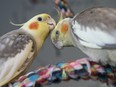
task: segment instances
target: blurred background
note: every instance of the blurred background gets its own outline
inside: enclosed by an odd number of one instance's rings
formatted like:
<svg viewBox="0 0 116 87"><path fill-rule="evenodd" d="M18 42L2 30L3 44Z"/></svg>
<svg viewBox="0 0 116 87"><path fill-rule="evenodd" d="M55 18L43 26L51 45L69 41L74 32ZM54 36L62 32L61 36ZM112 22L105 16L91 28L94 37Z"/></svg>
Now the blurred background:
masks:
<svg viewBox="0 0 116 87"><path fill-rule="evenodd" d="M1 0L0 3L0 35L2 35L12 30L20 28L15 26L14 26L10 24L9 19L13 21L15 23L23 23L27 21L34 16L41 13L46 13L50 14L53 18L57 20L58 15L54 8L55 7L54 2L54 0ZM38 66L43 66L51 64L56 64L60 62L66 62L75 60L81 58L86 57L86 55L82 53L79 49L72 47L64 48L60 51L55 48L52 44L50 38L51 37L48 37L38 55L29 69L28 72L33 70ZM69 3L72 9L75 13L78 13L82 11L87 8L92 7L100 6L116 8L116 0L67 0ZM59 84L55 84L48 86L51 87L94 87L99 87L99 85L97 81L90 81L92 80L86 81L81 80L79 81L73 81L63 82ZM48 87L47 85L46 87Z"/></svg>

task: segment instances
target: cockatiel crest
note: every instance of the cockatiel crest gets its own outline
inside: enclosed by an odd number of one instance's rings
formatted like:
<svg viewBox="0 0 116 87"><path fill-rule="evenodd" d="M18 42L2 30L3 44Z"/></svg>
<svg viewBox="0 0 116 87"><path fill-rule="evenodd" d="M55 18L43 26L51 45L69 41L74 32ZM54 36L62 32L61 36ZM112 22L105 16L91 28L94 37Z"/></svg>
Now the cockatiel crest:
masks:
<svg viewBox="0 0 116 87"><path fill-rule="evenodd" d="M21 25L23 25L20 29L12 31L0 37L0 87L8 83L14 79L18 76L22 74L29 66L37 54L37 53L41 47L43 43L50 31L50 30L54 28L56 23L55 22L53 18L50 15L46 14L41 14L37 15L25 23Z"/></svg>

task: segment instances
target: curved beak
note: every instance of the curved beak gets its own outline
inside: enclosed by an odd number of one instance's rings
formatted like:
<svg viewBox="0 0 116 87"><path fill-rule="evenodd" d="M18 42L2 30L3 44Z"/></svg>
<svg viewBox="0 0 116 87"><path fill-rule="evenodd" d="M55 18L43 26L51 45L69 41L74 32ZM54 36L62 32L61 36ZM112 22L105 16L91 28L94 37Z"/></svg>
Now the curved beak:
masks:
<svg viewBox="0 0 116 87"><path fill-rule="evenodd" d="M50 30L54 29L56 25L56 23L54 19L53 18L49 18L47 22L49 26Z"/></svg>
<svg viewBox="0 0 116 87"><path fill-rule="evenodd" d="M56 48L60 49L63 48L63 44L60 40L56 41L58 40L52 40L52 42Z"/></svg>

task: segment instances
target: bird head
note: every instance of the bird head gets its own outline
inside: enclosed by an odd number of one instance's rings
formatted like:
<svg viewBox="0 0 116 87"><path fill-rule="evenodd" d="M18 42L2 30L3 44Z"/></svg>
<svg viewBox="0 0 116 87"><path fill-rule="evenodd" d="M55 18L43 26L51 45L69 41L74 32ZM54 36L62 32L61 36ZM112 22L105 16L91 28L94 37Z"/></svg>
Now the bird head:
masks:
<svg viewBox="0 0 116 87"><path fill-rule="evenodd" d="M35 16L25 23L23 25L20 29L21 29L33 36L34 38L37 42L38 43L40 43L41 40L43 42L49 33L50 30L54 29L54 28L56 24L55 20L49 15L47 14L40 14Z"/></svg>
<svg viewBox="0 0 116 87"><path fill-rule="evenodd" d="M41 32L43 34L42 32L47 33L54 28L56 24L54 20L50 15L46 14L41 14L37 15L30 19L28 22L24 23L24 24L21 28L31 33L32 35L34 32L34 35L38 34L38 32Z"/></svg>
<svg viewBox="0 0 116 87"><path fill-rule="evenodd" d="M46 14L40 14L38 15L37 15L30 19L28 22L24 23L23 27L25 27L23 28L27 27L27 29L33 30L37 30L41 28L43 28L43 24L46 28L46 25L50 30L54 28L56 24L54 20L50 15Z"/></svg>
<svg viewBox="0 0 116 87"><path fill-rule="evenodd" d="M64 46L71 46L72 45L71 34L70 36L71 24L70 23L72 19L70 18L66 18L61 20L60 20L57 24L55 28L52 32L51 34L51 38L52 42L55 46L56 47L59 49L60 49Z"/></svg>

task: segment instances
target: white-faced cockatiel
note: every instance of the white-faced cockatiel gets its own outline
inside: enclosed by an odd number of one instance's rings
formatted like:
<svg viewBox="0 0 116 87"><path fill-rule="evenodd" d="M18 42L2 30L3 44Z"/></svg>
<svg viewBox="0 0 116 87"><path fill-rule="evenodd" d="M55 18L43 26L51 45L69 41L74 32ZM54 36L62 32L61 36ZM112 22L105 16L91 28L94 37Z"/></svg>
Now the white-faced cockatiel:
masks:
<svg viewBox="0 0 116 87"><path fill-rule="evenodd" d="M54 28L56 23L55 22L53 18L51 18L51 16L47 14L41 14L37 15L25 23L24 23L22 27L17 30L12 31L0 37L0 87L4 85L9 82L15 78L23 72L28 68L30 64L37 54L37 53L42 46L43 43L50 31L50 30Z"/></svg>
<svg viewBox="0 0 116 87"><path fill-rule="evenodd" d="M87 9L76 15L75 16L74 18L66 18L62 20L58 23L53 31L52 30L51 37L52 43L58 48L60 49L61 48L64 46L74 46L79 48L83 52L87 55L89 56L92 61L99 62L103 64L109 64L113 66L115 66L116 64L116 9L110 8L105 8L99 7L101 8L91 8Z"/></svg>

